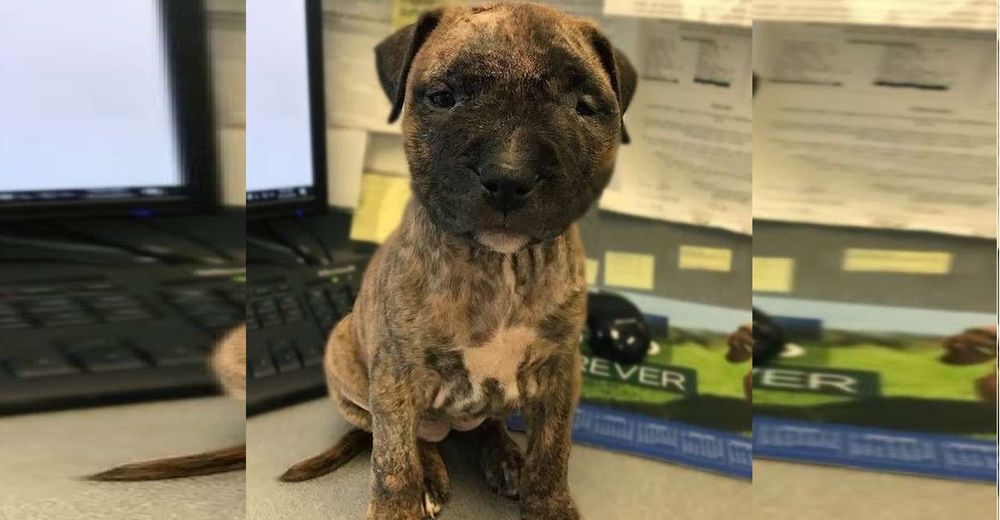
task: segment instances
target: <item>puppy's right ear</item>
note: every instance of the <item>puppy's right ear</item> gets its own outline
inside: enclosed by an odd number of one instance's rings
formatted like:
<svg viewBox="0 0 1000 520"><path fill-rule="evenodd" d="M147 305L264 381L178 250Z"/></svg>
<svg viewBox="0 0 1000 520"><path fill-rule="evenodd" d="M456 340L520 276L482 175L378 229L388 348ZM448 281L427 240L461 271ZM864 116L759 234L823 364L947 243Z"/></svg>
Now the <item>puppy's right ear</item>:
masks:
<svg viewBox="0 0 1000 520"><path fill-rule="evenodd" d="M441 17L442 9L424 12L417 21L398 30L376 46L375 51L378 76L383 89L392 104L392 108L388 120L390 124L398 119L404 103L407 79L411 64L415 56L427 38L436 27Z"/></svg>

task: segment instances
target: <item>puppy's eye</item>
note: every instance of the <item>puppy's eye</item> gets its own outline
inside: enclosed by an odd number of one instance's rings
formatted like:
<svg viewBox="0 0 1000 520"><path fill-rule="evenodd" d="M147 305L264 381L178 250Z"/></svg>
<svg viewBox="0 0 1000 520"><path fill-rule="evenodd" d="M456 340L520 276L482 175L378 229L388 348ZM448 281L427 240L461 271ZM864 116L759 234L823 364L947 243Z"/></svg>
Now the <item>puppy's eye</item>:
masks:
<svg viewBox="0 0 1000 520"><path fill-rule="evenodd" d="M428 95L428 99L433 106L444 109L454 107L456 103L456 100L454 96L450 91L443 90L434 92Z"/></svg>
<svg viewBox="0 0 1000 520"><path fill-rule="evenodd" d="M576 107L576 111L579 115L587 117L595 115L598 111L591 100L581 98L577 103Z"/></svg>

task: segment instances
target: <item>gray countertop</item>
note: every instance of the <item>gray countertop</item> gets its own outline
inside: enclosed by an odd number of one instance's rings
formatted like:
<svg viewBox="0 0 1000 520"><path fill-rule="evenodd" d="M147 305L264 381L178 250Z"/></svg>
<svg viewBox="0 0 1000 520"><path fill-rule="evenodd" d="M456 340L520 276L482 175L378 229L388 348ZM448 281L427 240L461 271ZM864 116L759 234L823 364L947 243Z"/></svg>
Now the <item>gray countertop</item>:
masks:
<svg viewBox="0 0 1000 520"><path fill-rule="evenodd" d="M753 520L840 520L853 519L876 520L991 520L996 518L997 502L996 487L989 483L964 482L886 473L854 470L848 468L789 463L757 459L754 463L753 508Z"/></svg>
<svg viewBox="0 0 1000 520"><path fill-rule="evenodd" d="M275 478L291 464L329 447L348 427L326 400L316 400L251 418L246 424L249 475L240 472L173 481L129 483L97 483L80 480L80 476L114 465L149 458L185 454L232 445L243 440L242 405L220 398L201 398L0 418L0 519L199 520L362 519L369 492L369 462L364 455L332 474L304 483L281 483ZM708 520L746 517L752 505L752 518L763 520L840 520L846 518L928 520L946 518L985 520L996 517L996 490L990 485L761 460L754 461L755 484L678 466L576 445L570 462L571 488L588 520ZM453 498L440 518L462 520L517 519L516 504L490 494L478 472L468 443L458 438L446 441L442 447L452 477Z"/></svg>
<svg viewBox="0 0 1000 520"><path fill-rule="evenodd" d="M211 476L155 482L107 483L85 481L79 477L120 464L152 458L188 454L235 445L244 441L244 404L219 397L211 397L4 417L0 417L0 520L169 520L242 520L245 516L245 476L242 471Z"/></svg>
<svg viewBox="0 0 1000 520"><path fill-rule="evenodd" d="M367 455L360 456L332 474L302 483L283 483L275 479L290 465L330 447L349 427L338 415L332 403L321 399L250 418L247 423L248 453L247 518L251 520L291 519L300 520L362 520L369 496L370 466ZM588 520L723 519L739 518L747 513L751 498L751 486L748 482L678 466L579 445L574 445L570 466L571 489L583 514ZM442 450L452 481L452 499L439 517L443 520L489 520L518 519L516 503L493 495L478 472L471 446L461 438L453 436L444 442Z"/></svg>

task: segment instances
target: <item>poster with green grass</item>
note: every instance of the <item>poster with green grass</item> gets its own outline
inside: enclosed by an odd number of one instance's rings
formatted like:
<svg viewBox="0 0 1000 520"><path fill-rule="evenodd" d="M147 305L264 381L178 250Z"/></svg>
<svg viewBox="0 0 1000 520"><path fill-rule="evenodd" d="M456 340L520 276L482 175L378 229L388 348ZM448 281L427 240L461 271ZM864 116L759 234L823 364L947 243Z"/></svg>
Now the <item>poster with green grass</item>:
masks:
<svg viewBox="0 0 1000 520"><path fill-rule="evenodd" d="M994 480L996 473L996 329L972 328L950 336L884 332L874 333L823 328L819 321L808 334L791 334L782 355L771 364L753 369L754 455L759 456L973 480Z"/></svg>
<svg viewBox="0 0 1000 520"><path fill-rule="evenodd" d="M751 369L749 357L733 356L728 334L704 330L673 327L668 328L664 317L649 316L648 321L655 325L650 351L640 363L623 364L593 355L586 341L581 344L583 385L573 433L574 441L647 457L678 463L746 479L751 477L752 446L751 435L752 413L747 384ZM522 425L515 419L513 427Z"/></svg>

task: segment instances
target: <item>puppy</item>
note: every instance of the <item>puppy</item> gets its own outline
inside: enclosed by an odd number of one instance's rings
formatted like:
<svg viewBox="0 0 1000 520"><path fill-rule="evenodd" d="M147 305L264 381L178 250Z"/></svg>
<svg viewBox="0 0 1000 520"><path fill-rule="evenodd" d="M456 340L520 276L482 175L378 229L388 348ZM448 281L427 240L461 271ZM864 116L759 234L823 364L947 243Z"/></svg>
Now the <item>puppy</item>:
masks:
<svg viewBox="0 0 1000 520"><path fill-rule="evenodd" d="M205 475L245 469L245 444L237 446L191 455L159 459L123 465L86 477L90 480L103 481L127 481L158 480ZM246 328L244 324L227 334L214 349L211 364L213 373L224 391L231 397L244 402L246 393Z"/></svg>
<svg viewBox="0 0 1000 520"><path fill-rule="evenodd" d="M451 7L429 12L376 46L378 76L392 104L390 123L405 109L402 126L413 194L401 225L372 257L353 311L333 329L325 351L325 370L331 396L343 416L357 428L332 450L292 467L281 479L304 480L332 470L372 443L373 483L367 518L374 520L415 520L435 516L449 497L448 477L436 444L452 430L474 431L481 445L481 460L488 484L501 495L519 498L523 519L564 520L581 518L566 486L571 427L582 375L577 343L585 320L584 252L575 222L594 204L611 177L619 141L627 139L621 119L635 89L636 75L630 63L591 23L536 4L498 4L479 7ZM504 427L504 416L522 410L527 423L527 451L522 455Z"/></svg>

